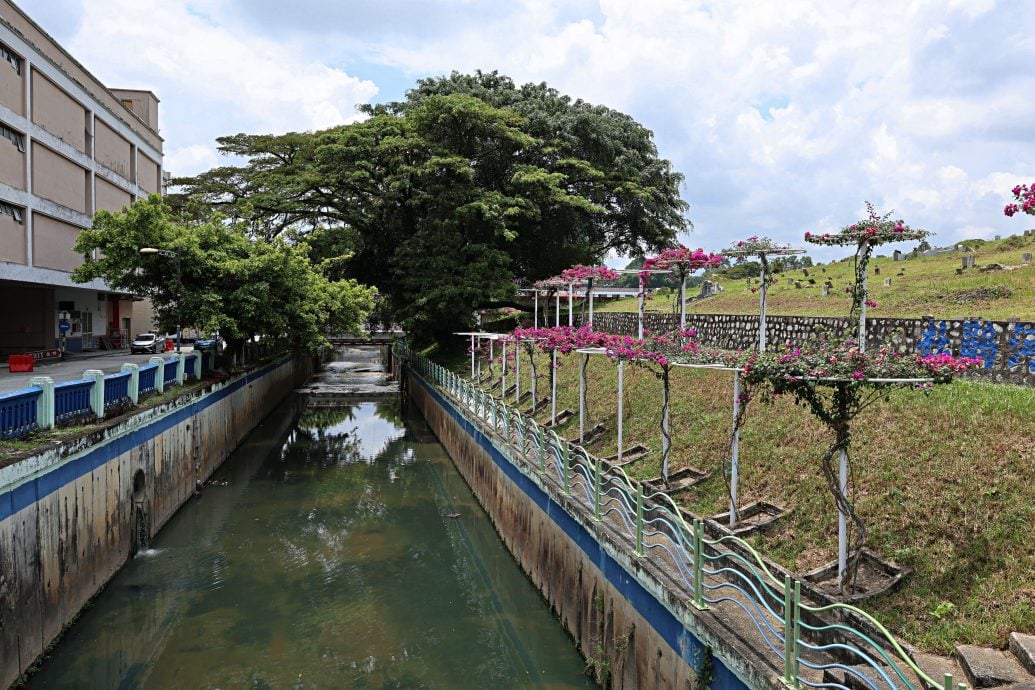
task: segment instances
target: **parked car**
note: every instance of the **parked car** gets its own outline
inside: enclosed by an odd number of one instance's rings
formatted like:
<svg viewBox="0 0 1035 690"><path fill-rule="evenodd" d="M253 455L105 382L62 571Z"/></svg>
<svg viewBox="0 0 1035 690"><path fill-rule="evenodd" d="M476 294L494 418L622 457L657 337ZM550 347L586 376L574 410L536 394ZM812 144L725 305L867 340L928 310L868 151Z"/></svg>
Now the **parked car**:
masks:
<svg viewBox="0 0 1035 690"><path fill-rule="evenodd" d="M194 349L198 351L203 351L210 350L220 352L225 348L225 343L217 333L211 336L203 338L198 338L194 343Z"/></svg>
<svg viewBox="0 0 1035 690"><path fill-rule="evenodd" d="M164 351L164 340L154 333L144 333L135 335L130 344L131 353L151 353L158 354Z"/></svg>

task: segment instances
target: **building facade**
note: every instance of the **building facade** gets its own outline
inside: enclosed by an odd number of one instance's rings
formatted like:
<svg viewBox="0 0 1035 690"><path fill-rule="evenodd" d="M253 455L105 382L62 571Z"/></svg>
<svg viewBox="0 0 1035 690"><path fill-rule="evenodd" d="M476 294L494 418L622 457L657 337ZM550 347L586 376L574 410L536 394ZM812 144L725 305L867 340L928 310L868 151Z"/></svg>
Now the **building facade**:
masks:
<svg viewBox="0 0 1035 690"><path fill-rule="evenodd" d="M79 285L71 281L70 272L84 260L71 249L80 230L90 227L95 210L119 210L137 198L162 191L163 142L158 133L158 99L149 91L110 89L103 85L13 3L0 0L0 306L0 355L55 348L59 342L59 313L67 312L69 324L65 345L70 352L120 345L135 330L150 330L151 323L133 324L133 296L114 292L101 280Z"/></svg>

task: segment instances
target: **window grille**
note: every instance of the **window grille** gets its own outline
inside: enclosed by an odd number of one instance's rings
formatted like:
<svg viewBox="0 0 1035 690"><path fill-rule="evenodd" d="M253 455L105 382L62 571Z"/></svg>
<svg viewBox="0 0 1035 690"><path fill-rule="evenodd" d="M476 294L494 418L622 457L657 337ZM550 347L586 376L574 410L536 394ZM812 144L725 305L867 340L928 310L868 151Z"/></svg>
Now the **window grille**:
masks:
<svg viewBox="0 0 1035 690"><path fill-rule="evenodd" d="M19 152L25 152L24 135L2 123L0 123L0 137L7 139L16 146Z"/></svg>
<svg viewBox="0 0 1035 690"><path fill-rule="evenodd" d="M21 74L22 59L16 55L4 44L0 43L0 56L12 66L19 75Z"/></svg>
<svg viewBox="0 0 1035 690"><path fill-rule="evenodd" d="M0 213L11 216L15 222L21 224L23 221L23 209L8 203L0 201Z"/></svg>

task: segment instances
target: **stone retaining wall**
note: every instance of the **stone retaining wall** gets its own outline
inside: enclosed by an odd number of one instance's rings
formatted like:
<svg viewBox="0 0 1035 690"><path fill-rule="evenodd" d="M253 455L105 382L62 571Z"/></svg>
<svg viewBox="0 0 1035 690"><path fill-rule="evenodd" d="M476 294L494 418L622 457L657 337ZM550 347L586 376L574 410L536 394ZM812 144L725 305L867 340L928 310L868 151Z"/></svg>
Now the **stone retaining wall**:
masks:
<svg viewBox="0 0 1035 690"><path fill-rule="evenodd" d="M867 349L875 349L885 343L892 343L899 352L943 353L980 358L984 366L967 376L1035 386L1035 322L1027 322L955 319L869 318L867 322ZM746 349L756 346L758 341L759 316L755 315L695 314L686 315L687 327L696 330L698 340L705 345L727 349ZM774 346L785 343L800 344L822 331L839 335L854 333L858 325L844 318L822 317L768 316L767 321L767 343ZM599 330L636 336L638 315L634 312L599 312L594 315L594 327ZM646 312L643 327L653 332L668 332L678 328L678 315ZM582 325L582 315L574 315L576 325Z"/></svg>

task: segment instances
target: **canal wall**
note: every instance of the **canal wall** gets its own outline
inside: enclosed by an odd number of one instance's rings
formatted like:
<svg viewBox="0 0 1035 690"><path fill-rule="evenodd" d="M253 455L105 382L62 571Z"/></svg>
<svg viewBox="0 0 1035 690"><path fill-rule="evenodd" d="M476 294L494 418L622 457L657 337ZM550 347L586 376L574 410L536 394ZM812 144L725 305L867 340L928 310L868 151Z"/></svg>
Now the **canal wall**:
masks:
<svg viewBox="0 0 1035 690"><path fill-rule="evenodd" d="M0 688L11 685L38 657L135 551L156 533L266 415L289 393L312 374L312 362L306 359L284 358L243 374L205 386L173 400L108 421L78 439L0 465Z"/></svg>
<svg viewBox="0 0 1035 690"><path fill-rule="evenodd" d="M692 610L684 592L670 574L649 560L630 555L630 547L585 509L585 505L555 488L547 478L515 460L494 431L460 409L459 405L397 361L394 365L411 400L420 411L491 518L501 538L575 640L597 678L604 687L739 690L746 687L769 690L782 689L779 670L750 645L731 622L706 611Z"/></svg>

